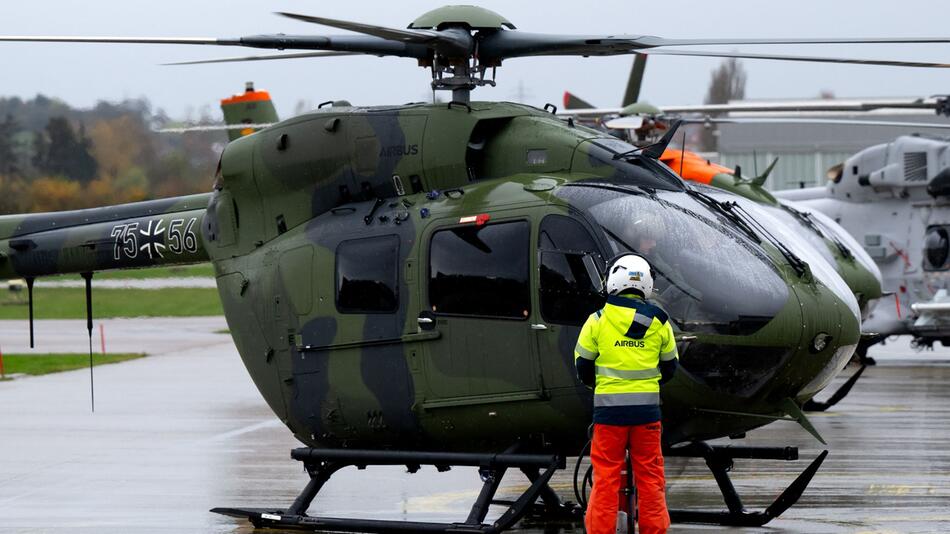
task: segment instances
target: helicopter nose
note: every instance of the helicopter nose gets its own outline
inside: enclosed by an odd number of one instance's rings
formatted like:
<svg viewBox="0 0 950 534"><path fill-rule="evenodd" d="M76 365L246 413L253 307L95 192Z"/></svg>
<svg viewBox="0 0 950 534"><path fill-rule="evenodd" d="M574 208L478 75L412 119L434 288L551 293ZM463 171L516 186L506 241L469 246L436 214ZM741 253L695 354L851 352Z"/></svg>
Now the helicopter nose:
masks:
<svg viewBox="0 0 950 534"><path fill-rule="evenodd" d="M861 311L855 294L834 267L813 249L798 241L799 236L788 232L782 239L809 265L809 272L805 279L791 281L791 287L799 302L801 321L799 342L786 370L785 396L804 403L826 386L840 372L850 359L856 349L860 336Z"/></svg>
<svg viewBox="0 0 950 534"><path fill-rule="evenodd" d="M825 387L847 363L856 348L860 335L861 311L855 294L833 265L798 233L751 201L739 199L744 208L755 214L758 220L768 225L770 231L790 250L807 265L807 273L803 276L786 278L786 282L799 305L799 324L787 324L790 335L798 334L798 340L785 368L776 377L775 390L771 393L772 397L782 396L803 402Z"/></svg>
<svg viewBox="0 0 950 534"><path fill-rule="evenodd" d="M853 313L852 307L847 304L833 291L825 286L818 285L816 290L795 290L801 304L803 320L801 342L789 367L788 386L788 396L800 402L807 401L824 388L839 373L852 357L860 337L860 318Z"/></svg>
<svg viewBox="0 0 950 534"><path fill-rule="evenodd" d="M691 433L712 437L739 433L766 423L762 416L772 417L783 412L786 402L790 400L800 406L828 384L850 359L859 338L859 324L849 306L827 287L818 283L789 281L786 302L758 331L738 336L700 336L695 340L683 339L680 348L681 370L663 392L664 414L688 414L698 411L709 415L709 419L691 420L690 428L671 428L670 439L674 441Z"/></svg>
<svg viewBox="0 0 950 534"><path fill-rule="evenodd" d="M848 362L856 347L859 336L859 324L849 305L841 300L834 291L821 284L801 282L788 284L788 297L783 307L756 331L736 336L699 336L698 340L682 342L680 358L684 374L675 385L680 395L695 407L715 411L735 411L735 402L740 401L745 413L772 413L778 404L789 398L800 404L808 400L827 385Z"/></svg>

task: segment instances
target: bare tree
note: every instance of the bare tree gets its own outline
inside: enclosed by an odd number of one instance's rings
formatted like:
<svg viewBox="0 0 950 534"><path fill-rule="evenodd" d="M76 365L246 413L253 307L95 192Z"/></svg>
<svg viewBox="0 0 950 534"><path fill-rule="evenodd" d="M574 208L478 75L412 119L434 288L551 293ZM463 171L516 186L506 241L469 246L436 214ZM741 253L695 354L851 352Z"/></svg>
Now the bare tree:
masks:
<svg viewBox="0 0 950 534"><path fill-rule="evenodd" d="M704 104L725 104L732 100L740 100L745 98L746 73L741 63L735 57L724 60L712 73L709 86L704 100ZM717 149L716 128L710 128L703 131L701 143L704 151L713 151Z"/></svg>

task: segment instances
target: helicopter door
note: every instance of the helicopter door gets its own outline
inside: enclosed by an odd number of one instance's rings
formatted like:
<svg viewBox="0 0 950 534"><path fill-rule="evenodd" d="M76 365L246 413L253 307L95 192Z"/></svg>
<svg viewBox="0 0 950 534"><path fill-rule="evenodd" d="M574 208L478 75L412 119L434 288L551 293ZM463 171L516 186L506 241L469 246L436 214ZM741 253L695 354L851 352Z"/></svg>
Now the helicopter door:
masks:
<svg viewBox="0 0 950 534"><path fill-rule="evenodd" d="M531 224L526 218L493 218L485 225L488 215L438 222L428 233L427 277L423 299L427 305L420 314L420 327L438 330L440 339L425 343L426 387L425 407L453 406L540 398L541 391L536 348L531 322L532 304L530 283L532 262L530 250Z"/></svg>
<svg viewBox="0 0 950 534"><path fill-rule="evenodd" d="M605 263L595 239L582 222L574 218L563 215L552 214L545 217L540 223L537 242L537 255L539 267L535 272L538 278L536 283L539 299L539 320L535 321L538 330L537 341L544 381L546 389L575 387L574 349L581 327L591 313L603 307L605 299L601 292L601 267Z"/></svg>

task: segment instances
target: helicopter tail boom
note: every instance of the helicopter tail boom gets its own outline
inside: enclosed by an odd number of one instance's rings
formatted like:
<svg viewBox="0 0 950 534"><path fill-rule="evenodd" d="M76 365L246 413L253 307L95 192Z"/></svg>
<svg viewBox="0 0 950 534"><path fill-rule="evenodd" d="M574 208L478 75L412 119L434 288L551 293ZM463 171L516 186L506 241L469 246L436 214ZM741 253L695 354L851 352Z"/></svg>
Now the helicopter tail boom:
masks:
<svg viewBox="0 0 950 534"><path fill-rule="evenodd" d="M202 194L83 210L0 217L0 278L34 278L42 276L168 265L197 263L208 260L201 234L209 194Z"/></svg>

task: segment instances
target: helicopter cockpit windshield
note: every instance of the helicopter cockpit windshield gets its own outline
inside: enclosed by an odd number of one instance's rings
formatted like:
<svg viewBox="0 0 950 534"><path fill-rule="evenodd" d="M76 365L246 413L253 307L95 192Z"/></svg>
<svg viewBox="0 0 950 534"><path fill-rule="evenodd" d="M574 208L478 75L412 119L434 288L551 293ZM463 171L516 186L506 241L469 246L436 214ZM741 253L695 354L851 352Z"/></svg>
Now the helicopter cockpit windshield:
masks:
<svg viewBox="0 0 950 534"><path fill-rule="evenodd" d="M773 211L780 211L775 208L768 208L743 197L734 197L730 195L728 200L734 202L757 219L762 224L786 247L807 263L814 277L837 295L859 321L861 314L855 296L845 282L836 272L833 263L825 259L818 251L827 249L827 245L821 242L821 247L809 243L804 236L809 234L795 231L793 226L788 225L773 216ZM697 189L701 189L722 200L726 200L727 194L708 186L696 185Z"/></svg>
<svg viewBox="0 0 950 534"><path fill-rule="evenodd" d="M807 221L797 217L791 212L785 210L780 207L763 205L761 208L791 228L798 229L798 234L811 245L814 250L827 262L833 266L835 263L835 257L829 248L825 237L817 227L814 228L809 226Z"/></svg>
<svg viewBox="0 0 950 534"><path fill-rule="evenodd" d="M877 265L874 261L868 254L863 246L851 235L833 221L833 220L823 213L808 206L793 203L786 200L780 200L780 202L786 205L793 205L794 209L806 213L815 223L820 228L829 235L833 236L847 247L850 252L861 265L875 276L877 280L881 281L881 274Z"/></svg>
<svg viewBox="0 0 950 534"><path fill-rule="evenodd" d="M631 251L641 254L651 262L656 273L654 297L670 315L676 325L683 331L735 335L751 334L767 324L784 306L789 296L787 286L766 254L755 243L723 223L701 203L684 195L659 191L654 195L638 194L595 183L563 189L559 194L588 213L598 222L609 238L614 254Z"/></svg>

